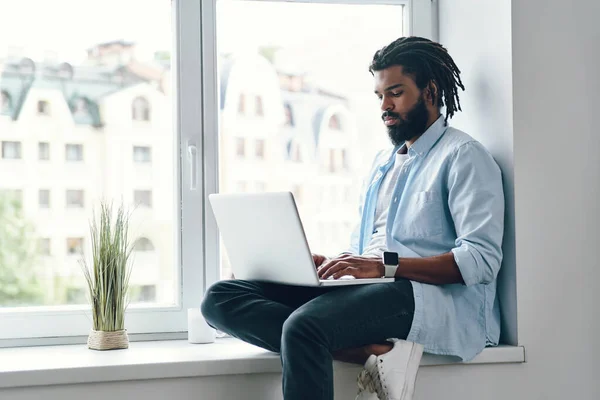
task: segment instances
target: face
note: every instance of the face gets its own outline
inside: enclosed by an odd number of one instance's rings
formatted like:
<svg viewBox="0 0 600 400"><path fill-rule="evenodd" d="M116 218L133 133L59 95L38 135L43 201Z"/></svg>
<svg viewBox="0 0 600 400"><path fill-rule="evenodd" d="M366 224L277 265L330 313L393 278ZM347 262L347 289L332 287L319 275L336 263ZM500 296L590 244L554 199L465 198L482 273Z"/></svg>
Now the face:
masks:
<svg viewBox="0 0 600 400"><path fill-rule="evenodd" d="M393 66L386 69L374 72L375 84L375 93L379 99L382 112L382 119L387 128L390 139L395 146L400 145L406 141L414 140L425 131L435 116L436 111L432 104L428 91L419 89L411 76L403 74L402 66Z"/></svg>

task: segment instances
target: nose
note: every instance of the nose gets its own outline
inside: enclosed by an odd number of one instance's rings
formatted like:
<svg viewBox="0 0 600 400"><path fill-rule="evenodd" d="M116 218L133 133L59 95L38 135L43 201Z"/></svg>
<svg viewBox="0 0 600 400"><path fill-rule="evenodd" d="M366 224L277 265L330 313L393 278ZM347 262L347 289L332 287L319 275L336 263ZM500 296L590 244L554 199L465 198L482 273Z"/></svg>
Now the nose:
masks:
<svg viewBox="0 0 600 400"><path fill-rule="evenodd" d="M394 107L394 105L391 99L387 96L383 96L380 106L382 111L392 111Z"/></svg>

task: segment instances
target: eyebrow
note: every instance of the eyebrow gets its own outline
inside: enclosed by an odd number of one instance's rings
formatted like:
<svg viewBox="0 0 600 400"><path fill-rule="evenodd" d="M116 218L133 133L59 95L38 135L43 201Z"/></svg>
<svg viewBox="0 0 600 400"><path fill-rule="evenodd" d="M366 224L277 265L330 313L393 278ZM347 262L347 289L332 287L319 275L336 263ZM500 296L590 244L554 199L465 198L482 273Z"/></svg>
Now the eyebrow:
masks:
<svg viewBox="0 0 600 400"><path fill-rule="evenodd" d="M400 87L404 86L403 84L399 83L400 84L396 84L388 87L383 91L389 91L397 88ZM376 94L380 93L376 90L373 92Z"/></svg>

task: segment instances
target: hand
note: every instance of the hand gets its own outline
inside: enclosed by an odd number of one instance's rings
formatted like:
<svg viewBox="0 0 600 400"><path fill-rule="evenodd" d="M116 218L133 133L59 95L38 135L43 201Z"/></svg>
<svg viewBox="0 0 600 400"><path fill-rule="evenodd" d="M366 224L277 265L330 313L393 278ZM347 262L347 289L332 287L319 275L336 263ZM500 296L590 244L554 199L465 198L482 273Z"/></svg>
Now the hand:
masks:
<svg viewBox="0 0 600 400"><path fill-rule="evenodd" d="M329 260L326 256L321 255L317 254L312 254L313 260L316 268L318 268L325 262Z"/></svg>
<svg viewBox="0 0 600 400"><path fill-rule="evenodd" d="M383 276L385 272L384 266L380 258L359 256L350 254L345 254L326 262L317 270L320 279L326 279L333 275L333 280L345 275L351 275L357 278L379 278Z"/></svg>

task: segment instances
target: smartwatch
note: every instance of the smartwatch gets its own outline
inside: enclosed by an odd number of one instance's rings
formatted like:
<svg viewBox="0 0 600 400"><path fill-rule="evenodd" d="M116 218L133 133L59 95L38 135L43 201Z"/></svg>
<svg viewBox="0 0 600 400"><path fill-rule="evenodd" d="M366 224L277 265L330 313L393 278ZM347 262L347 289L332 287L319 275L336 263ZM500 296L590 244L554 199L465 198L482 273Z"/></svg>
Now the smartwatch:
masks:
<svg viewBox="0 0 600 400"><path fill-rule="evenodd" d="M389 277L395 277L396 271L399 265L399 260L398 253L394 252L390 252L384 251L382 259L383 257L384 270L385 272L384 277L388 278Z"/></svg>

